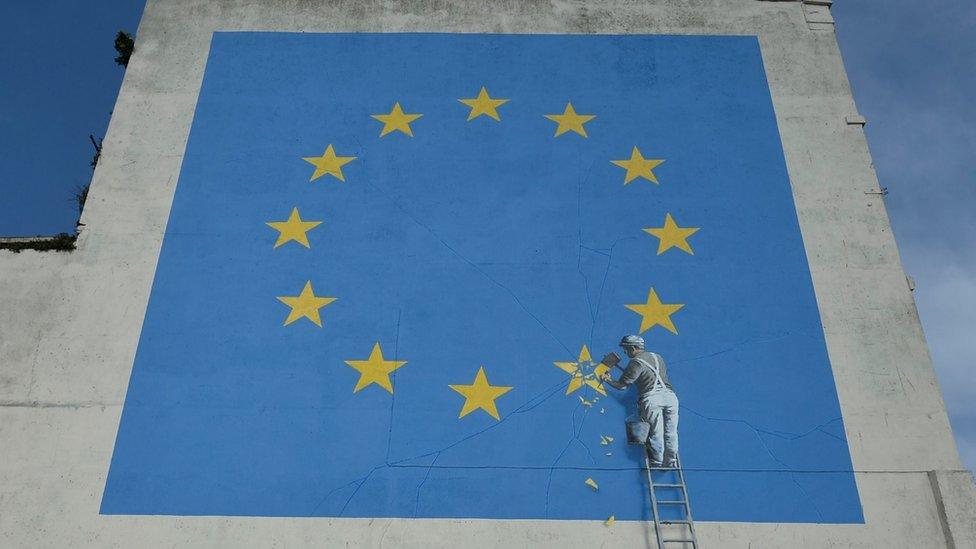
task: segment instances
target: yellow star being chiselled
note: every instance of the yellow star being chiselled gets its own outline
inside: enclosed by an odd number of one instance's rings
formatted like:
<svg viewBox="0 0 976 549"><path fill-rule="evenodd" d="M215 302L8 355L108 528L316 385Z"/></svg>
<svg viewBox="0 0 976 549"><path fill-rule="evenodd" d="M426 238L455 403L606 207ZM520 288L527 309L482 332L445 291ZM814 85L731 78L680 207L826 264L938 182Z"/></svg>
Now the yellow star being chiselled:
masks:
<svg viewBox="0 0 976 549"><path fill-rule="evenodd" d="M602 363L598 364L594 364L587 346L583 345L578 358L577 362L554 362L555 366L571 375L566 394L571 394L585 385L589 386L602 395L606 395L606 392L601 381L602 375L611 369Z"/></svg>
<svg viewBox="0 0 976 549"><path fill-rule="evenodd" d="M337 299L332 297L319 297L314 294L311 282L307 281L300 295L296 296L280 296L276 298L283 303L291 307L291 311L283 324L286 326L302 318L306 318L321 328L322 324L319 313L319 309L331 303Z"/></svg>
<svg viewBox="0 0 976 549"><path fill-rule="evenodd" d="M307 248L311 248L306 233L322 223L321 221L303 221L300 216L296 206L292 211L287 221L279 222L267 222L266 224L279 232L279 235L273 247L277 248L290 241L295 241Z"/></svg>
<svg viewBox="0 0 976 549"><path fill-rule="evenodd" d="M469 385L449 385L450 388L465 397L465 401L459 415L459 419L478 409L483 410L495 419L501 420L494 400L510 391L514 387L496 386L490 385L484 371L480 366L473 383Z"/></svg>
<svg viewBox="0 0 976 549"><path fill-rule="evenodd" d="M649 329L656 325L662 326L671 332L677 335L677 330L670 317L674 313L684 307L684 304L665 304L661 302L653 287L648 292L647 302L642 304L628 304L624 306L642 316L639 332L643 333Z"/></svg>
<svg viewBox="0 0 976 549"><path fill-rule="evenodd" d="M624 183L626 185L635 179L639 177L643 178L656 184L660 184L652 169L664 162L664 160L656 159L645 159L636 146L633 147L631 157L627 160L611 160L611 163L627 170Z"/></svg>
<svg viewBox="0 0 976 549"><path fill-rule="evenodd" d="M595 115L585 115L577 114L570 101L568 102L564 111L562 114L548 114L544 116L558 124L555 134L555 138L568 131L572 131L586 138L587 134L583 125L596 117Z"/></svg>
<svg viewBox="0 0 976 549"><path fill-rule="evenodd" d="M359 372L360 377L352 393L356 393L371 384L377 384L392 395L394 391L390 377L390 374L404 365L406 361L385 360L379 342L375 343L367 360L346 360L345 363Z"/></svg>
<svg viewBox="0 0 976 549"><path fill-rule="evenodd" d="M467 120L470 121L482 115L485 115L497 121L501 121L497 109L498 107L509 101L508 99L496 99L490 97L485 87L481 87L479 94L476 98L468 99L458 99L459 102L471 108Z"/></svg>
<svg viewBox="0 0 976 549"><path fill-rule="evenodd" d="M371 115L371 117L384 123L380 136L381 138L394 131L399 131L411 137L414 135L409 124L424 115L420 114L410 114L404 113L398 101L396 102L389 114L377 114Z"/></svg>
<svg viewBox="0 0 976 549"><path fill-rule="evenodd" d="M684 251L689 254L694 255L693 251L687 240L691 236L701 229L693 227L679 227L674 220L670 213L667 212L663 227L657 228L646 228L642 230L658 238L659 240L657 255L660 255L669 249L674 247Z"/></svg>
<svg viewBox="0 0 976 549"><path fill-rule="evenodd" d="M332 175L341 181L344 181L344 176L341 167L357 158L353 156L344 157L336 155L333 147L330 143L321 157L303 157L303 160L311 164L316 168L309 180L313 181L325 175Z"/></svg>

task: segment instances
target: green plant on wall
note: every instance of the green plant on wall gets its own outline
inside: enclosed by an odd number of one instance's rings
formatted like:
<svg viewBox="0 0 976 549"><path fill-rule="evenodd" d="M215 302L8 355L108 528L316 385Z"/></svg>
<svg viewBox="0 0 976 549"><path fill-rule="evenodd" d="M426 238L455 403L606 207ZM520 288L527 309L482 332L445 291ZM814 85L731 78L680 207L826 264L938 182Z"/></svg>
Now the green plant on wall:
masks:
<svg viewBox="0 0 976 549"><path fill-rule="evenodd" d="M126 68L134 48L134 40L130 34L120 30L116 36L114 46L119 55L114 60L118 64Z"/></svg>
<svg viewBox="0 0 976 549"><path fill-rule="evenodd" d="M75 243L77 236L65 233L61 233L53 237L39 237L33 240L20 240L7 242L0 240L0 250L9 250L15 253L18 253L23 250L48 251L71 251L75 249Z"/></svg>

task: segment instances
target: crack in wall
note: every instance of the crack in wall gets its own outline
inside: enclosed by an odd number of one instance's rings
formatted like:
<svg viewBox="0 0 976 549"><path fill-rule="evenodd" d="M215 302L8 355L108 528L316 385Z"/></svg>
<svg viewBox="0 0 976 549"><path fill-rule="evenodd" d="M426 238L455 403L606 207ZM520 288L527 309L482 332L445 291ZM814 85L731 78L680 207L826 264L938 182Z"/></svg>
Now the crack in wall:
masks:
<svg viewBox="0 0 976 549"><path fill-rule="evenodd" d="M553 395L556 391L551 391L540 401L528 406L539 395L535 396L494 425L463 438L448 446L436 451L391 463L389 459L392 443L392 437L395 396L391 400L386 462L384 465L375 467L364 477L357 479L356 489L343 506L340 512L340 517L352 499L363 485L376 470L386 467L395 467L399 463L432 455L435 457L427 467L424 478L418 486L415 502L415 517L418 510L422 488L428 479L431 471L442 453L467 440L499 425L513 415L531 411ZM519 307L549 334L551 338L571 356L572 352L541 319L528 309L517 295L508 287L496 280L471 260L453 247L431 227L414 216L398 201L366 177L365 185L374 189L409 219L432 235L440 244L491 282L509 294ZM608 259L600 290L599 298L595 310L589 295L589 282L581 267L583 246L582 210L581 199L583 183L588 180L593 163L578 183L577 217L578 223L578 253L577 270L584 281L584 295L591 317L590 340L595 327L608 273L611 267L613 247L623 239L619 239L611 245L609 253L604 254ZM575 425L576 412L582 405L577 405L572 417L574 434L567 445L554 462L553 466L557 465L563 454L574 442L580 444L586 452L591 462L595 464L595 459L587 445L579 437L588 411L584 408L579 427ZM549 488L547 485L546 502L546 511L548 515ZM561 381L555 388L560 389L566 382ZM399 310L397 325L399 334Z"/></svg>
<svg viewBox="0 0 976 549"><path fill-rule="evenodd" d="M394 416L396 393L392 390L391 395L388 433L387 440L387 448L385 460L388 464L390 455L392 443L392 436L394 425ZM398 308L397 312L393 360L395 361L399 360L399 345L400 325L402 309ZM392 384L395 389L398 368L391 372L392 378Z"/></svg>
<svg viewBox="0 0 976 549"><path fill-rule="evenodd" d="M549 473L547 479L545 494L545 517L549 518L549 512L552 478L559 462L574 442L578 442L586 451L592 463L596 462L586 445L579 437L589 411L589 409L580 402L576 404L570 417L571 421L571 430L572 436L553 461L548 468ZM578 427L576 424L576 413L582 409L583 414ZM589 391L584 388L584 392L589 396Z"/></svg>
<svg viewBox="0 0 976 549"><path fill-rule="evenodd" d="M444 452L497 426L512 416L530 411L559 392L565 382L561 382L531 398L497 423L464 437L441 449L373 467L365 476L334 489L326 496L355 483L356 488L346 501L340 511L339 516L343 515L349 504L363 486L376 471L387 468L424 468L426 473L417 487L414 505L414 517L418 516L420 496L433 469L490 470L544 470L548 472L545 500L545 517L549 516L552 476L556 470L575 471L643 471L642 467L596 467L562 466L557 465L572 445L577 443L584 448L592 464L597 462L580 436L589 410L579 402L574 409L571 419L571 437L549 466L459 466L455 465L439 466L435 464ZM708 420L742 423L754 431L760 443L772 459L781 465L783 469L731 469L684 467L685 471L755 473L787 473L792 482L822 520L823 514L808 492L799 482L796 475L815 473L826 474L853 473L853 470L801 470L791 467L777 456L761 437L763 433L789 440L796 440L818 431L841 418L833 418L802 433L775 432L755 427L747 420L709 417L690 409L691 413ZM433 456L431 463L424 465L412 465L404 462ZM581 410L582 414L577 425L577 415Z"/></svg>
<svg viewBox="0 0 976 549"><path fill-rule="evenodd" d="M589 341L592 339L601 306L608 274L612 266L613 250L619 242L637 237L626 237L615 240L606 253L583 245L582 202L582 185L589 179L593 165L592 161L584 175L578 180L577 213L577 232L578 244L577 270L583 280L584 297L591 317ZM491 282L509 294L520 308L549 334L551 338L571 356L572 352L538 316L528 309L515 292L492 277L475 263L452 246L436 231L413 215L397 200L366 177L365 185L374 189L409 219L429 233L445 248ZM463 438L448 446L436 451L391 463L389 457L391 449L395 398L391 399L390 416L390 425L388 431L386 465L375 467L359 481L356 489L347 501L340 512L341 516L349 502L373 473L380 468L397 466L400 462L434 455L434 458L427 467L424 478L418 486L415 504L415 516L418 508L421 490L437 460L445 451L504 422L509 416L530 411L540 405L556 392L550 392L545 398L526 408L538 395L528 401L494 425ZM590 297L588 278L582 269L582 255L584 248L607 257L607 264L603 274L597 302L595 308ZM552 464L546 494L546 513L548 514L549 491L553 469L569 447L577 443L583 448L592 463L596 462L589 448L579 437L588 411L583 407L583 415L578 427L575 423L576 412L582 407L578 404L572 415L573 435L563 450ZM556 387L560 388L567 382L560 382ZM581 166L580 173L585 173Z"/></svg>
<svg viewBox="0 0 976 549"><path fill-rule="evenodd" d="M484 428L469 434L439 449L390 462L388 458L384 464L373 466L366 475L343 484L329 491L313 508L309 516L315 516L323 504L336 492L355 484L356 488L343 505L338 516L343 516L345 510L365 482L378 470L397 467L414 468L419 466L406 464L406 462L433 456L439 457L442 453L503 424L513 416L531 411L556 394L565 386L566 381L560 381L559 383L551 386L531 397L516 409L502 417L499 421ZM434 468L434 461L430 464L425 466L429 471ZM421 484L426 482L426 478Z"/></svg>
<svg viewBox="0 0 976 549"><path fill-rule="evenodd" d="M754 425L749 421L741 418L729 418L710 416L695 410L683 404L681 409L691 413L703 419L710 421L740 423L745 425L757 433L766 434L787 440L796 440L808 436L813 433L819 431L838 439L835 435L822 431L822 428L832 423L843 420L841 416L830 419L816 425L800 433L796 433L784 431L777 431L761 428Z"/></svg>
<svg viewBox="0 0 976 549"><path fill-rule="evenodd" d="M567 465L561 466L539 465L442 465L394 463L388 466L380 466L380 468L405 469L470 470L548 471L552 469L560 471L611 472L644 471L643 465L609 467L605 466L585 466ZM924 474L931 470L871 470L849 469L808 469L786 468L730 468L682 466L683 471L723 473L734 473L759 474L774 473L821 474L825 475L846 474ZM966 473L967 469L939 469L937 471ZM340 486L339 489L360 481L363 476Z"/></svg>
<svg viewBox="0 0 976 549"><path fill-rule="evenodd" d="M588 339L592 342L594 332L601 307L606 283L612 264L614 248L621 242L638 238L634 236L632 237L622 237L615 240L610 247L607 255L608 259L606 268L603 275L599 293L595 312L593 316L589 337Z"/></svg>
<svg viewBox="0 0 976 549"><path fill-rule="evenodd" d="M790 479L817 514L822 523L824 518L819 506L797 479L795 470L776 455L768 445L762 435L765 434L792 441L805 437L819 430L829 424L842 419L841 417L834 418L818 425L800 434L791 433L786 435L756 427L751 422L741 419L729 419L706 416L686 406L681 407L704 420L737 423L743 424L753 431L757 439L770 458L783 467L789 473Z"/></svg>
<svg viewBox="0 0 976 549"><path fill-rule="evenodd" d="M425 475L421 482L417 486L414 509L414 517L416 518L418 515L422 488L426 483L430 475L430 473L440 456L442 452L438 452L434 457L430 464L426 469Z"/></svg>
<svg viewBox="0 0 976 549"><path fill-rule="evenodd" d="M685 364L718 356L732 352L748 344L762 344L777 341L798 335L806 335L801 333L787 332L782 334L773 336L748 338L735 343L728 347L707 354L685 359L670 361L671 365Z"/></svg>
<svg viewBox="0 0 976 549"><path fill-rule="evenodd" d="M588 180L594 164L591 162L585 176L578 178L577 185L577 271L582 279L584 288L584 296L591 319L595 324L595 318L592 305L589 294L588 279L582 270L583 242L582 196L583 184ZM583 158L580 158L581 163ZM583 173L581 168L580 173Z"/></svg>
<svg viewBox="0 0 976 549"><path fill-rule="evenodd" d="M592 464L597 464L593 454L580 437L589 410L580 403L576 405L571 416L571 436L549 466L438 466L437 462L443 453L502 424L512 416L532 411L557 393L567 382L562 381L532 397L496 423L461 438L437 450L390 462L395 404L395 396L391 398L386 458L383 464L375 466L364 476L331 490L313 510L313 514L336 491L355 485L353 492L347 497L338 514L343 517L347 508L368 480L379 470L389 468L425 468L424 476L417 486L414 502L414 517L418 516L421 495L433 469L484 469L548 470L545 497L545 517L549 516L552 478L556 470L643 470L640 466L622 468L576 467L558 466L573 444L581 445ZM582 189L592 170L592 163L577 183L577 271L583 282L584 297L590 317L589 343L591 344L602 305L607 279L613 264L615 246L637 236L617 238L608 249L593 248L583 244ZM456 249L435 230L410 213L399 201L366 177L366 186L371 187L414 223L425 230L452 254L509 295L519 308L545 331L570 357L572 352L539 317L528 308L514 291L494 278L473 261ZM842 418L835 418L799 434L758 428L745 420L710 417L685 407L688 411L706 420L742 423L751 429L770 458L783 467L779 472L788 473L793 483L810 504L822 521L824 517L819 508L796 478L797 470L778 458L763 438L763 434L787 440L796 440L818 431L839 440L844 440L823 430L825 426ZM581 267L584 250L607 258L596 303L590 298L590 280ZM730 347L704 355L674 362L674 364L687 363L710 358L731 352L747 344L764 343L791 337L793 332L767 338L753 338L741 341ZM397 312L397 336L394 353L397 358L401 309ZM416 465L405 462L432 457L428 465ZM716 469L686 468L687 471L703 471ZM775 472L768 469L760 469L753 472ZM582 414L577 425L577 413L582 410ZM747 472L740 469L728 469L732 471Z"/></svg>
<svg viewBox="0 0 976 549"><path fill-rule="evenodd" d="M375 467L370 470L369 473L358 482L355 489L345 501L340 510L338 516L342 517L345 513L345 510L362 487L377 470L387 467L384 465Z"/></svg>

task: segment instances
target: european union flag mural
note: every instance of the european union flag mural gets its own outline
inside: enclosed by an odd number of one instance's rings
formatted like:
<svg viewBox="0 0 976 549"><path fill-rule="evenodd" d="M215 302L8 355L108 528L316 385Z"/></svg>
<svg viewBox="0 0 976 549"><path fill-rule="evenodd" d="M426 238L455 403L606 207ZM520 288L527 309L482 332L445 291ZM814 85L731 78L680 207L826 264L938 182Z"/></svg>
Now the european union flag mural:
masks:
<svg viewBox="0 0 976 549"><path fill-rule="evenodd" d="M650 516L642 448L626 445L625 419L638 413L638 393L672 386L675 403L664 423L677 429L682 467L698 521L863 522L845 432L758 44L753 37L215 33L127 393L102 505L103 514L535 519L646 520ZM645 339L641 378L628 379L607 357L627 334ZM664 453L679 447L669 436Z"/></svg>

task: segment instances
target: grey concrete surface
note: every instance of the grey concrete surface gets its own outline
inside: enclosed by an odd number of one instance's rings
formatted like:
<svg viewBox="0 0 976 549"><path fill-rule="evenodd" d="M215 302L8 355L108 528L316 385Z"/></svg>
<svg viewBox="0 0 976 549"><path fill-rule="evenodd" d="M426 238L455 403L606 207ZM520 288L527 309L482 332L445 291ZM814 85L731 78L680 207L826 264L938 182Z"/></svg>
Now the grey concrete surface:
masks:
<svg viewBox="0 0 976 549"><path fill-rule="evenodd" d="M82 219L85 229L72 253L0 252L0 547L155 546L471 546L560 547L647 546L649 533L646 523L622 522L608 529L598 522L530 521L99 516L98 509L130 371L213 32L223 30L568 33L746 34L759 36L841 404L866 522L862 525L698 523L702 547L976 547L976 488L961 466L915 308L885 211L861 125L849 125L844 118L857 114L826 6L811 3L744 0L577 1L410 2L279 0L149 0Z"/></svg>

